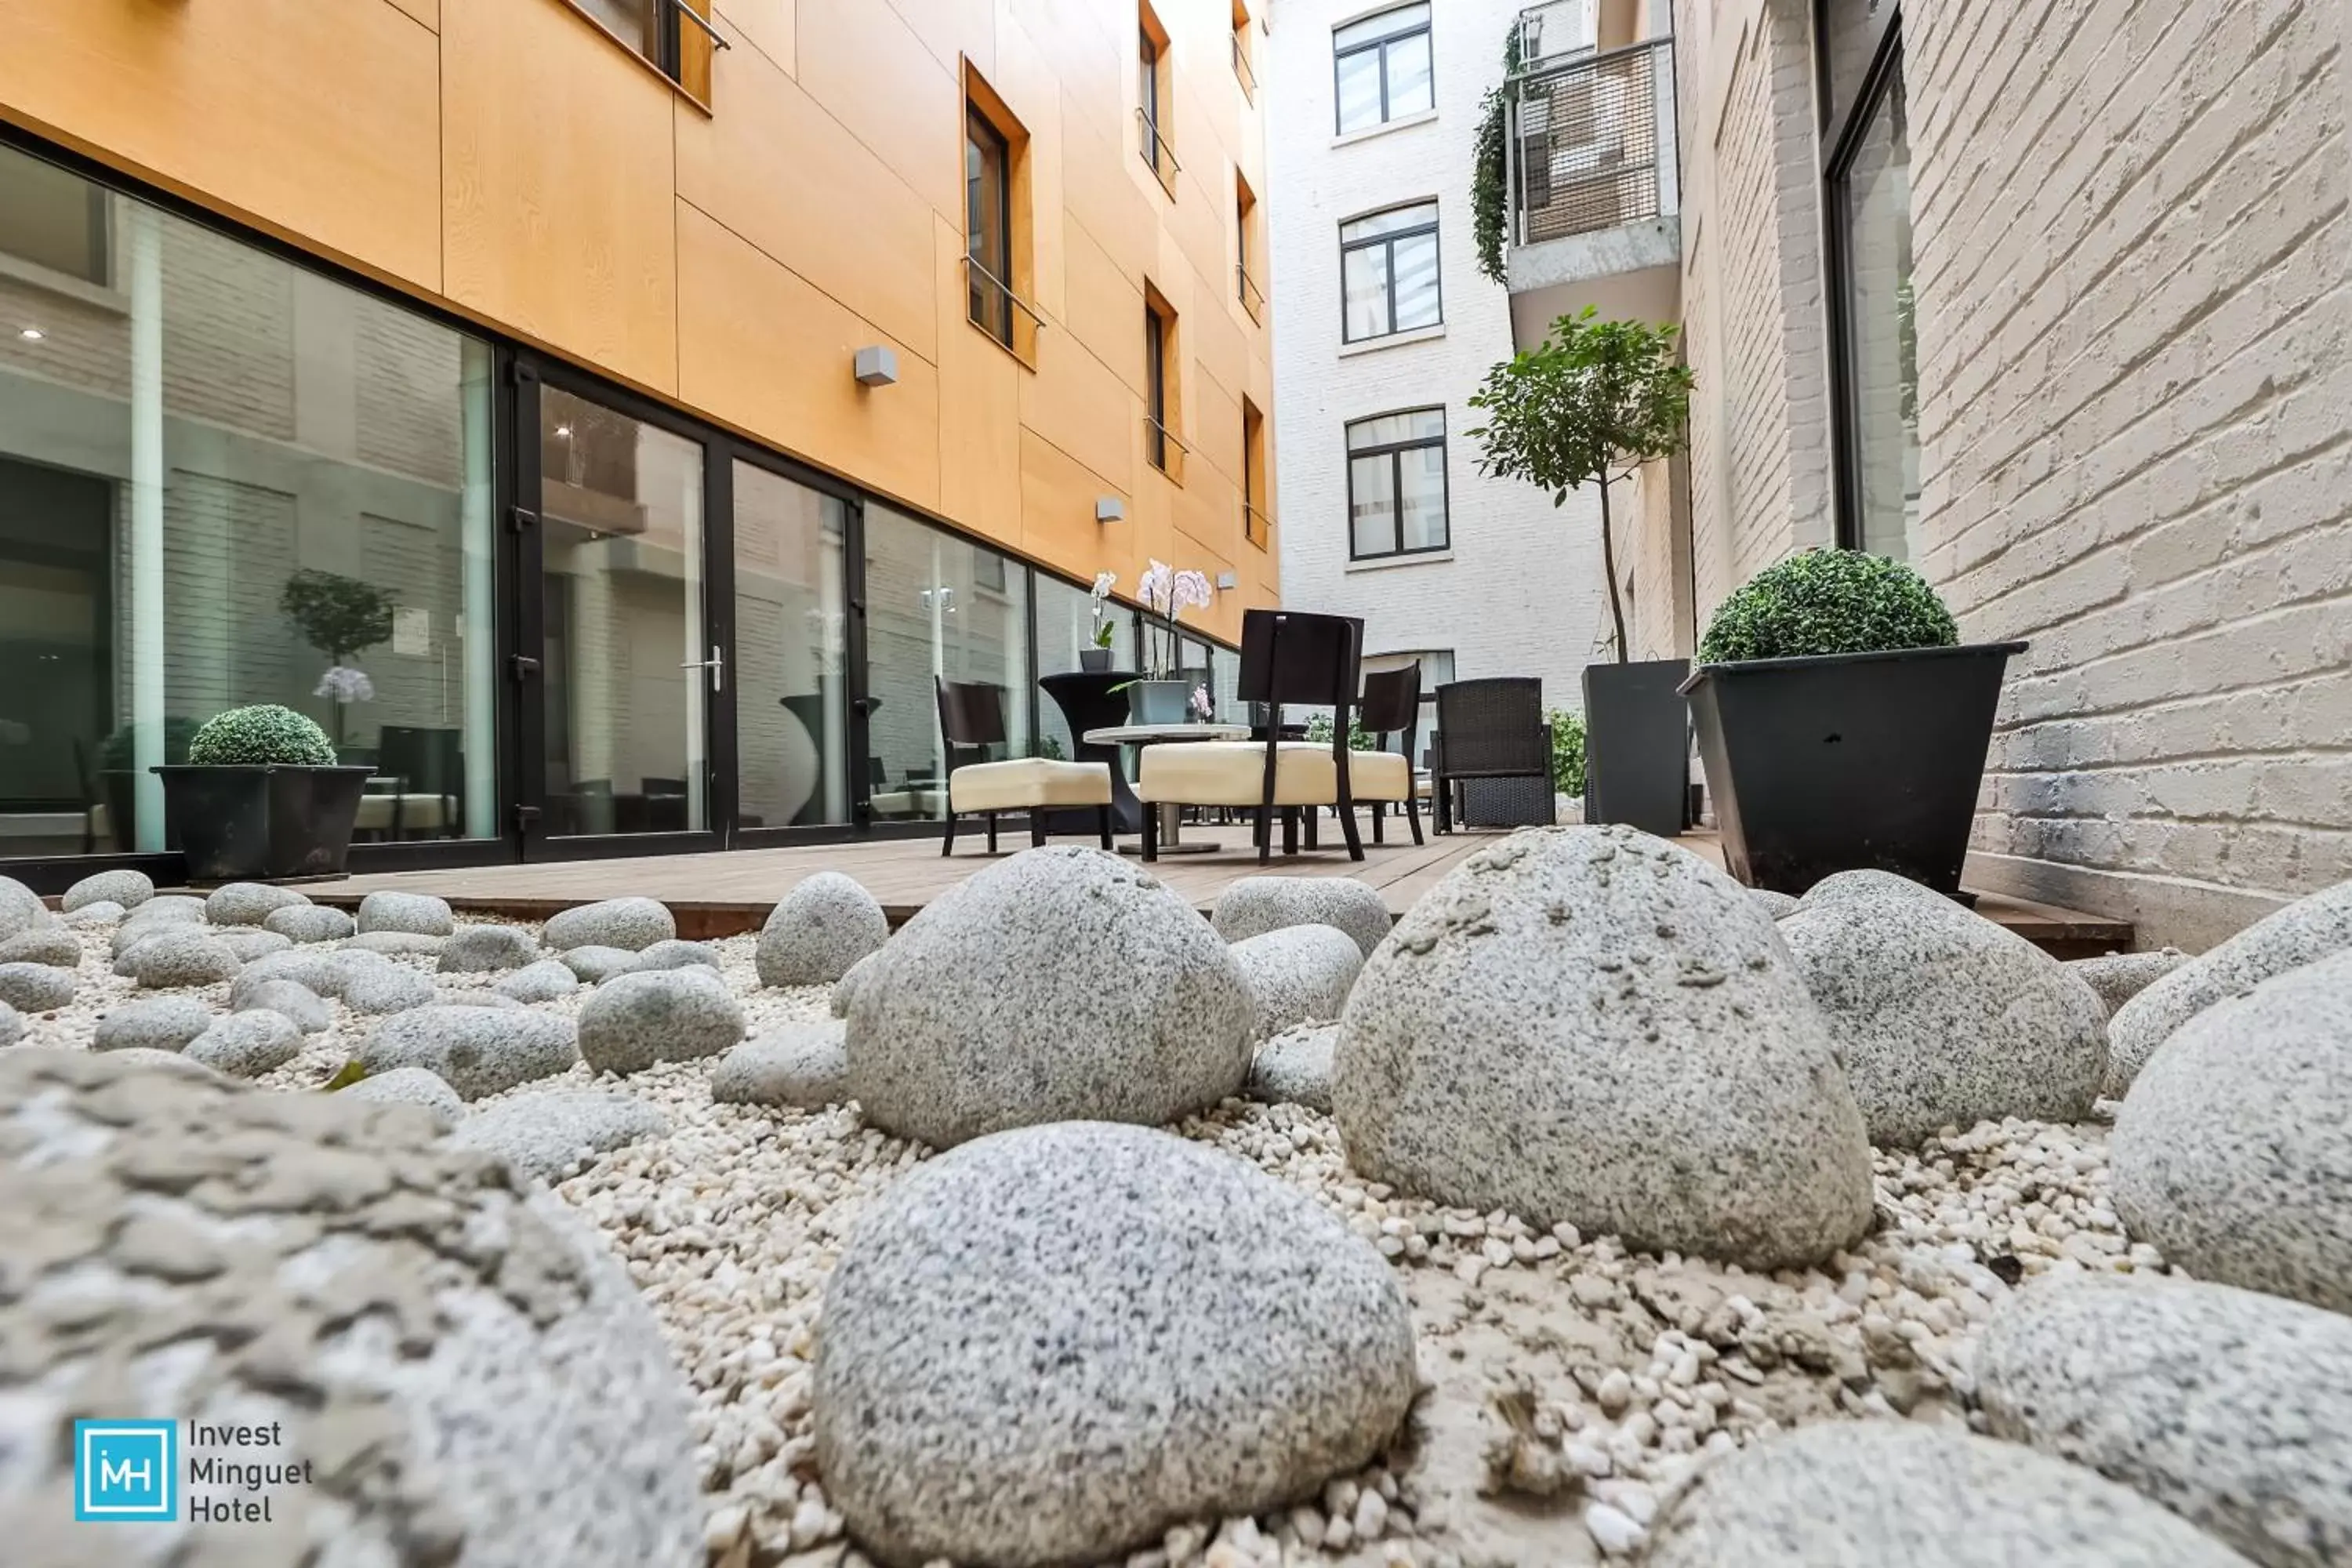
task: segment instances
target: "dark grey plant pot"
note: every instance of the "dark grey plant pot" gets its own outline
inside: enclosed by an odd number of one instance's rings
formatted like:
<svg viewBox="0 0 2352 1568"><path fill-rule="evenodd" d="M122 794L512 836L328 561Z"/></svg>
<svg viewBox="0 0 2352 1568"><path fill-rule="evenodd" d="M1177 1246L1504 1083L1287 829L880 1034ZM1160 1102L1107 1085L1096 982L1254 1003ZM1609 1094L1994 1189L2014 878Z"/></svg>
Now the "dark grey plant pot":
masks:
<svg viewBox="0 0 2352 1568"><path fill-rule="evenodd" d="M341 875L363 787L373 770L365 766L241 765L166 764L153 768L164 785L166 826L186 857L189 881L266 880Z"/></svg>
<svg viewBox="0 0 2352 1568"><path fill-rule="evenodd" d="M1134 723L1147 725L1170 725L1186 723L1190 718L1188 704L1192 685L1184 680L1139 679L1128 687L1131 720Z"/></svg>
<svg viewBox="0 0 2352 1568"><path fill-rule="evenodd" d="M1079 656L1081 671L1098 673L1108 671L1111 668L1113 649L1090 647L1080 650Z"/></svg>
<svg viewBox="0 0 2352 1568"><path fill-rule="evenodd" d="M1687 659L1669 659L1588 665L1582 674L1587 733L1588 823L1627 825L1659 837L1673 837L1687 826L1689 710L1679 689L1690 672Z"/></svg>

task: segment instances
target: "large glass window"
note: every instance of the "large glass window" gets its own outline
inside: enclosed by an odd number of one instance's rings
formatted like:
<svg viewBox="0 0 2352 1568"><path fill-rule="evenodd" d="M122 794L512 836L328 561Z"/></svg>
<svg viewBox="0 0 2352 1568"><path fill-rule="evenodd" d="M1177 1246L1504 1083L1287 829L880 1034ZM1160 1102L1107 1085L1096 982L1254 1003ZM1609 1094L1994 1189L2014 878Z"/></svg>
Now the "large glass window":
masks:
<svg viewBox="0 0 2352 1568"><path fill-rule="evenodd" d="M718 651L706 634L703 593L703 448L699 444L552 386L541 389L541 505L547 831L557 835L688 831L707 828L706 692L724 686Z"/></svg>
<svg viewBox="0 0 2352 1568"><path fill-rule="evenodd" d="M1903 560L1916 560L1920 485L1916 338L1909 190L1909 153L1902 83L1898 70L1867 108L1839 187L1842 195L1843 259L1848 321L1847 405L1853 541L1865 551Z"/></svg>
<svg viewBox="0 0 2352 1568"><path fill-rule="evenodd" d="M739 758L739 826L745 829L848 822L847 706L845 683L844 552L848 509L845 500L740 460L733 467L736 665L734 692Z"/></svg>
<svg viewBox="0 0 2352 1568"><path fill-rule="evenodd" d="M276 702L310 714L336 738L345 761L375 767L357 823L361 841L485 836L497 832L490 356L488 344L16 152L0 148L0 858L168 848L157 764L180 761L194 728L230 706Z"/></svg>
<svg viewBox="0 0 2352 1568"><path fill-rule="evenodd" d="M1003 556L881 505L865 507L866 577L870 805L877 819L937 818L945 813L947 770L935 692L937 680L992 683L1003 689L1008 738L1003 754L1027 755L1033 732L1025 572L1008 568Z"/></svg>
<svg viewBox="0 0 2352 1568"><path fill-rule="evenodd" d="M1444 410L1431 408L1382 416L1352 423L1347 426L1351 557L1358 560L1444 550L1450 542L1447 511Z"/></svg>
<svg viewBox="0 0 2352 1568"><path fill-rule="evenodd" d="M1442 321L1437 204L1433 200L1364 216L1340 226L1343 285L1343 338L1351 342L1436 324Z"/></svg>
<svg viewBox="0 0 2352 1568"><path fill-rule="evenodd" d="M1334 30L1337 130L1342 134L1370 129L1381 123L1426 111L1433 106L1431 46L1431 5L1425 3L1402 6Z"/></svg>
<svg viewBox="0 0 2352 1568"><path fill-rule="evenodd" d="M1096 602L1087 591L1040 572L1035 575L1037 675L1041 678L1082 668L1081 654L1094 644ZM1067 723L1056 702L1041 692L1035 707L1040 754L1070 759L1078 754ZM1109 668L1114 670L1135 671L1134 611L1115 599L1103 601L1104 622L1111 630Z"/></svg>

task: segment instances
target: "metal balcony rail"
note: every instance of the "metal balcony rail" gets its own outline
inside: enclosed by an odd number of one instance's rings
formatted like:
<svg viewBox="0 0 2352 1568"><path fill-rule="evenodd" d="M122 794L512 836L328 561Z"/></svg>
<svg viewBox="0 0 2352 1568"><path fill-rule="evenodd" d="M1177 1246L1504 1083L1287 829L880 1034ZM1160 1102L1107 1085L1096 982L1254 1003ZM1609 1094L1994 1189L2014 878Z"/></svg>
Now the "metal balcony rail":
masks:
<svg viewBox="0 0 2352 1568"><path fill-rule="evenodd" d="M1232 39L1232 51L1234 68L1248 100L1254 103L1257 93L1258 82L1243 42L1241 33L1237 30Z"/></svg>
<svg viewBox="0 0 2352 1568"><path fill-rule="evenodd" d="M1143 136L1140 151L1143 159L1164 185L1172 189L1176 175L1181 174L1181 166L1170 143L1162 137L1156 121L1139 105L1134 113Z"/></svg>
<svg viewBox="0 0 2352 1568"><path fill-rule="evenodd" d="M1519 72L1508 82L1511 127L1508 148L1514 243L1526 244L1648 220L1670 210L1661 197L1673 187L1672 156L1672 39L1660 38Z"/></svg>
<svg viewBox="0 0 2352 1568"><path fill-rule="evenodd" d="M1245 264L1237 264L1236 268L1238 297L1254 321L1262 321L1265 297L1250 274Z"/></svg>
<svg viewBox="0 0 2352 1568"><path fill-rule="evenodd" d="M1247 542L1261 548L1266 547L1270 542L1273 521L1265 511L1244 500L1242 504L1244 535Z"/></svg>
<svg viewBox="0 0 2352 1568"><path fill-rule="evenodd" d="M675 13L679 19L690 24L705 35L715 49L731 49L731 45L713 26L708 19L681 0L660 0L660 3Z"/></svg>
<svg viewBox="0 0 2352 1568"><path fill-rule="evenodd" d="M1035 363L1035 333L1046 324L1041 313L969 252L962 258L965 271L969 319L1034 369Z"/></svg>
<svg viewBox="0 0 2352 1568"><path fill-rule="evenodd" d="M1514 23L1520 72L1528 71L1558 61L1589 47L1585 41L1592 36L1591 0L1541 0L1521 10Z"/></svg>
<svg viewBox="0 0 2352 1568"><path fill-rule="evenodd" d="M1184 458L1189 448L1174 433L1160 422L1146 415L1143 421L1146 426L1147 455L1153 465L1176 482L1182 483Z"/></svg>

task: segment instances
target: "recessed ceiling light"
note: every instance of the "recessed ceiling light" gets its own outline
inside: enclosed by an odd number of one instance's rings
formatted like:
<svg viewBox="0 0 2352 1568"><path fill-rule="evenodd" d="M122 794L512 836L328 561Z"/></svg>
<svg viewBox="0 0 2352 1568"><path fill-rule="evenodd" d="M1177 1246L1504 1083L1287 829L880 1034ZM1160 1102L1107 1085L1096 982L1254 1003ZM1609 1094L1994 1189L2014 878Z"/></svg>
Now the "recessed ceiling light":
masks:
<svg viewBox="0 0 2352 1568"><path fill-rule="evenodd" d="M46 337L46 333L39 327L26 326L22 328L19 334L21 338L26 341L37 342L41 341Z"/></svg>
<svg viewBox="0 0 2352 1568"><path fill-rule="evenodd" d="M558 438L570 438L573 434L572 426L568 424L560 424L555 427L554 434Z"/></svg>

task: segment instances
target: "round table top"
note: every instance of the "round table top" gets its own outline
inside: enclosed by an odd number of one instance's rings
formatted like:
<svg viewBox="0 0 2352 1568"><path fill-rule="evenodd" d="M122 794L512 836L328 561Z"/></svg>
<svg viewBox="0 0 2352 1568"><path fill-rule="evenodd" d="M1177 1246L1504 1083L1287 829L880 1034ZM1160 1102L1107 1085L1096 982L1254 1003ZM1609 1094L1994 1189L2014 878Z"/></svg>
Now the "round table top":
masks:
<svg viewBox="0 0 2352 1568"><path fill-rule="evenodd" d="M1252 731L1244 725L1184 722L1173 724L1129 724L1086 731L1083 739L1087 744L1103 745L1248 740Z"/></svg>

